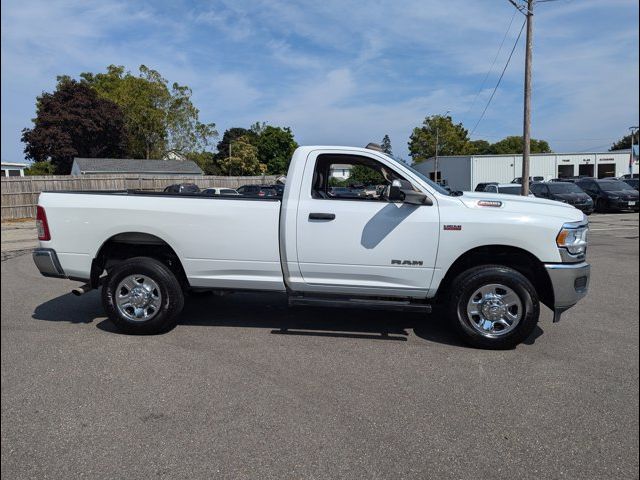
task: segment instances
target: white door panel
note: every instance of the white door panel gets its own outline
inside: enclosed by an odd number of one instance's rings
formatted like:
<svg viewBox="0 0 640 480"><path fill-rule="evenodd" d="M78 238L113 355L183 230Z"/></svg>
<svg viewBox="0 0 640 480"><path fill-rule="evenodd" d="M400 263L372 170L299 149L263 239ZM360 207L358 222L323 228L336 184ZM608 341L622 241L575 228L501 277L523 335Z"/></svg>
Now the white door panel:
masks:
<svg viewBox="0 0 640 480"><path fill-rule="evenodd" d="M432 278L438 244L439 218L437 206L418 206L406 204L364 200L314 199L309 197L301 200L298 209L297 235L298 261L302 276L307 285L336 286L336 292L341 292L340 287L356 287L361 293L385 295L383 289L417 290L421 294L427 292ZM335 214L334 220L310 220L310 214Z"/></svg>

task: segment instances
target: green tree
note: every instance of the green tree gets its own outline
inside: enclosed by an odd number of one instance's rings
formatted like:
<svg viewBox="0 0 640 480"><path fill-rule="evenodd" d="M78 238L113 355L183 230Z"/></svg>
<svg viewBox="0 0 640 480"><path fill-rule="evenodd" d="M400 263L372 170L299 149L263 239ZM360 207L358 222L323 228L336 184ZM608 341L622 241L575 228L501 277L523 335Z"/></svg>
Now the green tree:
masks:
<svg viewBox="0 0 640 480"><path fill-rule="evenodd" d="M371 185L377 185L387 183L382 175L382 174L370 167L362 165L354 165L351 170L347 182L350 185L357 185L361 184L366 186Z"/></svg>
<svg viewBox="0 0 640 480"><path fill-rule="evenodd" d="M489 154L491 151L491 144L485 140L480 139L478 140L474 140L469 142L466 149L466 154L473 155L480 155Z"/></svg>
<svg viewBox="0 0 640 480"><path fill-rule="evenodd" d="M389 135L385 134L381 143L381 147L384 153L389 154L387 155L393 156L392 147Z"/></svg>
<svg viewBox="0 0 640 480"><path fill-rule="evenodd" d="M225 131L221 139L217 144L217 151L216 158L219 162L230 156L230 150L234 149L234 143L240 139L253 145L256 144L258 135L254 131L240 127L232 127Z"/></svg>
<svg viewBox="0 0 640 480"><path fill-rule="evenodd" d="M203 171L207 175L219 175L223 174L222 168L219 164L215 154L213 152L205 151L198 152L189 152L184 156L189 160L194 161Z"/></svg>
<svg viewBox="0 0 640 480"><path fill-rule="evenodd" d="M425 118L421 127L415 127L409 141L409 151L414 163L422 162L436 155L436 137L438 140L438 153L440 156L449 155L460 155L466 153L469 141L468 132L461 123L455 124L453 122L451 116L433 115Z"/></svg>
<svg viewBox="0 0 640 480"><path fill-rule="evenodd" d="M265 173L266 169L265 165L260 163L258 159L258 148L251 144L251 137L241 137L232 143L231 155L219 161L222 171L228 175L257 175Z"/></svg>
<svg viewBox="0 0 640 480"><path fill-rule="evenodd" d="M283 174L287 172L291 157L294 151L298 146L289 127L282 128L263 124L255 140L255 144L257 148L259 161L266 165L266 172L269 174ZM252 126L252 131L255 131Z"/></svg>
<svg viewBox="0 0 640 480"><path fill-rule="evenodd" d="M265 130L267 126L267 122L256 122L250 126L249 131L253 132L256 136L258 136L262 134Z"/></svg>
<svg viewBox="0 0 640 480"><path fill-rule="evenodd" d="M28 176L41 175L51 175L55 174L55 166L49 161L38 161L32 163L29 167L24 170L24 174Z"/></svg>
<svg viewBox="0 0 640 480"><path fill-rule="evenodd" d="M63 77L59 81L53 93L44 93L36 99L36 116L33 120L33 128L25 128L22 132L22 142L26 144L24 151L27 159L37 162L50 162L56 174L69 174L74 157L98 158L103 157L122 157L125 152L126 136L122 110L113 102L99 96L95 91L85 84ZM38 167L49 171L47 166Z"/></svg>
<svg viewBox="0 0 640 480"><path fill-rule="evenodd" d="M493 154L523 154L523 136L509 136L491 145L488 153ZM531 153L550 153L551 151L549 144L543 140L531 139L530 148Z"/></svg>
<svg viewBox="0 0 640 480"><path fill-rule="evenodd" d="M214 123L200 123L199 112L191 100L192 90L188 87L174 83L170 86L160 73L143 65L139 66L139 74L135 75L125 70L123 66L110 65L105 73L93 73L85 72L80 75L83 82L93 88L101 96L119 105L123 112L128 138L128 154L134 158L160 158L171 152L183 154L192 151L200 151L206 148L217 134Z"/></svg>
<svg viewBox="0 0 640 480"><path fill-rule="evenodd" d="M628 134L623 137L619 140L614 143L609 150L610 151L622 150L626 150L631 148L632 140L632 135ZM638 136L639 135L635 134L633 140L634 145L638 145Z"/></svg>

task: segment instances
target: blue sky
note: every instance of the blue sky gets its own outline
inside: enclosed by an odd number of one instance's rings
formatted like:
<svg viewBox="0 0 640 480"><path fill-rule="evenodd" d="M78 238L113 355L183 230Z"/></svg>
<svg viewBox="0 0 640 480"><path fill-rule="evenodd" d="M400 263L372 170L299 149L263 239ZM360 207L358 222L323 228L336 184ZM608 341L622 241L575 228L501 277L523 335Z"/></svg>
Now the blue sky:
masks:
<svg viewBox="0 0 640 480"><path fill-rule="evenodd" d="M396 154L406 158L408 136L426 115L450 111L453 118L472 130L499 75L523 21L507 0L307 1L160 1L104 0L100 1L2 0L1 91L1 156L4 161L23 161L20 129L31 125L36 95L53 89L56 75L103 71L108 64L123 65L134 72L141 63L160 71L167 80L189 85L203 122L215 122L221 133L230 126L248 126L257 120L292 128L300 144L343 144L360 146L389 134ZM534 50L533 137L547 139L555 151L603 150L638 123L638 0L557 0L536 5ZM524 35L495 97L473 137L494 141L508 135L521 134ZM511 21L511 27L488 80L482 85Z"/></svg>

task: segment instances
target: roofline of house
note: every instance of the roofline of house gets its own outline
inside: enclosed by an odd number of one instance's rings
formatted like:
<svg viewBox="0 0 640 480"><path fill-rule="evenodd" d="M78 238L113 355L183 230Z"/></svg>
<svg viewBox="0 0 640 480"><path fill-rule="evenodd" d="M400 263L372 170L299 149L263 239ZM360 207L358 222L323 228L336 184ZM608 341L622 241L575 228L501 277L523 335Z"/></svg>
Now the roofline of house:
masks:
<svg viewBox="0 0 640 480"><path fill-rule="evenodd" d="M13 162L0 162L1 165L3 166L7 166L24 168L28 168L29 165L28 164Z"/></svg>

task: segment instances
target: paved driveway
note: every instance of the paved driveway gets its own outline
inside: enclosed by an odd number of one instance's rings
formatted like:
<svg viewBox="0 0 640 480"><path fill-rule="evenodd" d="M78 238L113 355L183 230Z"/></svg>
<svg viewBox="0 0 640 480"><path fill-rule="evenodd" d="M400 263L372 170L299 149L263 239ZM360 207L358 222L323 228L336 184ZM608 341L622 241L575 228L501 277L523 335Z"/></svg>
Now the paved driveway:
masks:
<svg viewBox="0 0 640 480"><path fill-rule="evenodd" d="M461 345L440 317L354 310L287 309L285 299L271 295L244 294L190 300L183 314L181 324L169 334L151 337L121 336L104 317L96 291L79 298L68 293L74 282L44 279L36 271L28 254L2 261L2 478L9 478L317 478L494 478L513 479L638 478L638 215L593 217L591 260L594 266L591 294L554 326L548 311L528 342L509 352L480 351Z"/></svg>

